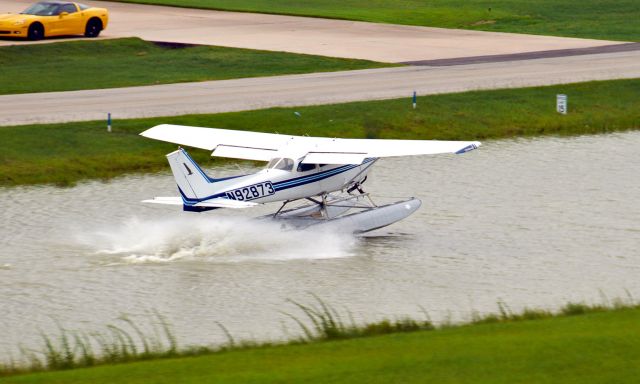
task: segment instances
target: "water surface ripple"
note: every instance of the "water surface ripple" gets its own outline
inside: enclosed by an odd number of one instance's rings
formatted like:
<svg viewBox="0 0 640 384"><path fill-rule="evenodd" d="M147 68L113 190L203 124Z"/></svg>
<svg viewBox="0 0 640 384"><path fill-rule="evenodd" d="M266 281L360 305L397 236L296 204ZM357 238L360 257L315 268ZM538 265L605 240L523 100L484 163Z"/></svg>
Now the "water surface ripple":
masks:
<svg viewBox="0 0 640 384"><path fill-rule="evenodd" d="M373 320L409 315L419 317L421 305L434 320L468 320L473 312L496 312L498 300L517 311L525 306L555 309L569 301L601 302L605 298L640 297L640 151L640 131L596 136L488 141L481 149L462 156L419 157L380 160L365 187L380 199L415 195L423 200L423 207L409 219L363 238L322 231L282 232L278 226L247 220L255 211L216 211L202 214L184 213L172 206L148 206L138 203L144 198L175 195L173 180L169 174L123 177L110 182L87 182L73 188L31 187L0 189L0 300L1 316L0 358L14 352L18 345L39 345L39 330L56 333L56 321L71 329L98 330L124 312L143 325L150 320L149 310L157 310L171 321L182 344L203 344L225 340L215 321L223 323L236 338L277 339L298 332L279 311L296 312L286 299L308 302L311 291L341 309L348 308L357 319ZM232 167L210 170L217 176L237 172Z"/></svg>

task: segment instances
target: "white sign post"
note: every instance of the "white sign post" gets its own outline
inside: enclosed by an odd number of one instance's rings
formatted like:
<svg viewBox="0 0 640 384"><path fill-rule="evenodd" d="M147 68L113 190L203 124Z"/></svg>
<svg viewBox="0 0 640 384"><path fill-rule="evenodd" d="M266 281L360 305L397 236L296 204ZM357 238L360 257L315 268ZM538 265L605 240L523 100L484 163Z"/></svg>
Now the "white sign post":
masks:
<svg viewBox="0 0 640 384"><path fill-rule="evenodd" d="M566 115L568 110L567 103L567 95L563 94L558 94L557 96L557 100L556 109L558 113Z"/></svg>

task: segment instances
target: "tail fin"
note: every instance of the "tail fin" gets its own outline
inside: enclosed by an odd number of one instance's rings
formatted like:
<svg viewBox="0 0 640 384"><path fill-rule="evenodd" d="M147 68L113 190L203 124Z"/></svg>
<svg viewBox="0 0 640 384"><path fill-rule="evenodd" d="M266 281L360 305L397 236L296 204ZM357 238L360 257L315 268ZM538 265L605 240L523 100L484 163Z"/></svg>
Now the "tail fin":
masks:
<svg viewBox="0 0 640 384"><path fill-rule="evenodd" d="M195 161L192 159L184 149L180 148L166 156L177 184L184 198L188 200L200 200L210 196L215 193L215 189L212 184L215 180L208 177Z"/></svg>

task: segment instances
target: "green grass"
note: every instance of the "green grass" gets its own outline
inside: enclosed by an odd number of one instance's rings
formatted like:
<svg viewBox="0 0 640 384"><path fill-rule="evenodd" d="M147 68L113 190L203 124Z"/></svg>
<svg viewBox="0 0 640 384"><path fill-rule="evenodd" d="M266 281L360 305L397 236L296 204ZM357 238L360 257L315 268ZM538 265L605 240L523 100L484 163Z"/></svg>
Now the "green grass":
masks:
<svg viewBox="0 0 640 384"><path fill-rule="evenodd" d="M485 91L418 97L418 109L411 109L411 98L294 108L279 108L231 113L124 120L114 120L114 133L107 134L105 121L7 127L0 128L0 142L4 143L0 158L0 186L47 183L67 185L79 180L92 178L105 179L131 172L149 172L168 169L164 155L177 146L139 137L138 133L156 124L166 123L328 137L464 140L479 140L546 135L572 135L606 133L640 128L640 79L581 83L557 86ZM565 116L555 113L555 96L560 92L569 96L569 114ZM192 151L197 160L207 167L215 162L206 151ZM295 116L294 111L300 112L300 117Z"/></svg>
<svg viewBox="0 0 640 384"><path fill-rule="evenodd" d="M511 0L435 0L428 1L418 0L320 0L304 1L282 0L119 0L126 2L169 5L189 7L323 17L400 24L506 32L537 34L615 40L628 41L640 41L640 9L637 0L539 0L533 1Z"/></svg>
<svg viewBox="0 0 640 384"><path fill-rule="evenodd" d="M535 320L503 321L405 333L394 333L381 336L311 343L241 349L190 357L164 359L64 371L34 373L3 378L4 383L237 383L263 382L268 383L296 382L315 383L337 382L352 383L387 383L391 382L414 383L564 383L635 382L640 372L640 308L592 311L579 316L553 316Z"/></svg>
<svg viewBox="0 0 640 384"><path fill-rule="evenodd" d="M8 94L107 88L251 77L383 67L392 65L362 60L342 59L300 54L205 46L199 46L176 49L162 47L136 38L111 40L64 42L38 45L19 45L0 47L0 67L2 71L0 78L0 94Z"/></svg>

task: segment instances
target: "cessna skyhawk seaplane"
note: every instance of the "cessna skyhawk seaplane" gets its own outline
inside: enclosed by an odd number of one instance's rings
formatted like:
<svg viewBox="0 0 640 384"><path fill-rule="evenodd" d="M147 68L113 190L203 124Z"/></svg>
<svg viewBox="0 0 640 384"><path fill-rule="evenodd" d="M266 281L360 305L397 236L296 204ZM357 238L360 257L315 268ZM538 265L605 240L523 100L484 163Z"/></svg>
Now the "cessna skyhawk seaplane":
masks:
<svg viewBox="0 0 640 384"><path fill-rule="evenodd" d="M366 232L389 225L407 217L421 206L420 200L413 198L378 207L361 187L368 173L379 158L387 157L451 153L460 154L479 148L480 142L416 140L350 139L297 136L162 124L142 132L141 136L211 151L213 156L269 162L265 168L257 173L216 179L207 175L182 147L167 156L180 196L175 197L158 197L143 202L180 205L187 211L203 211L221 208L245 208L271 202L283 202L279 210L268 217L281 220L292 228L303 228L322 223L331 223L345 230L357 233ZM305 200L311 204L284 211L285 205L298 200Z"/></svg>

